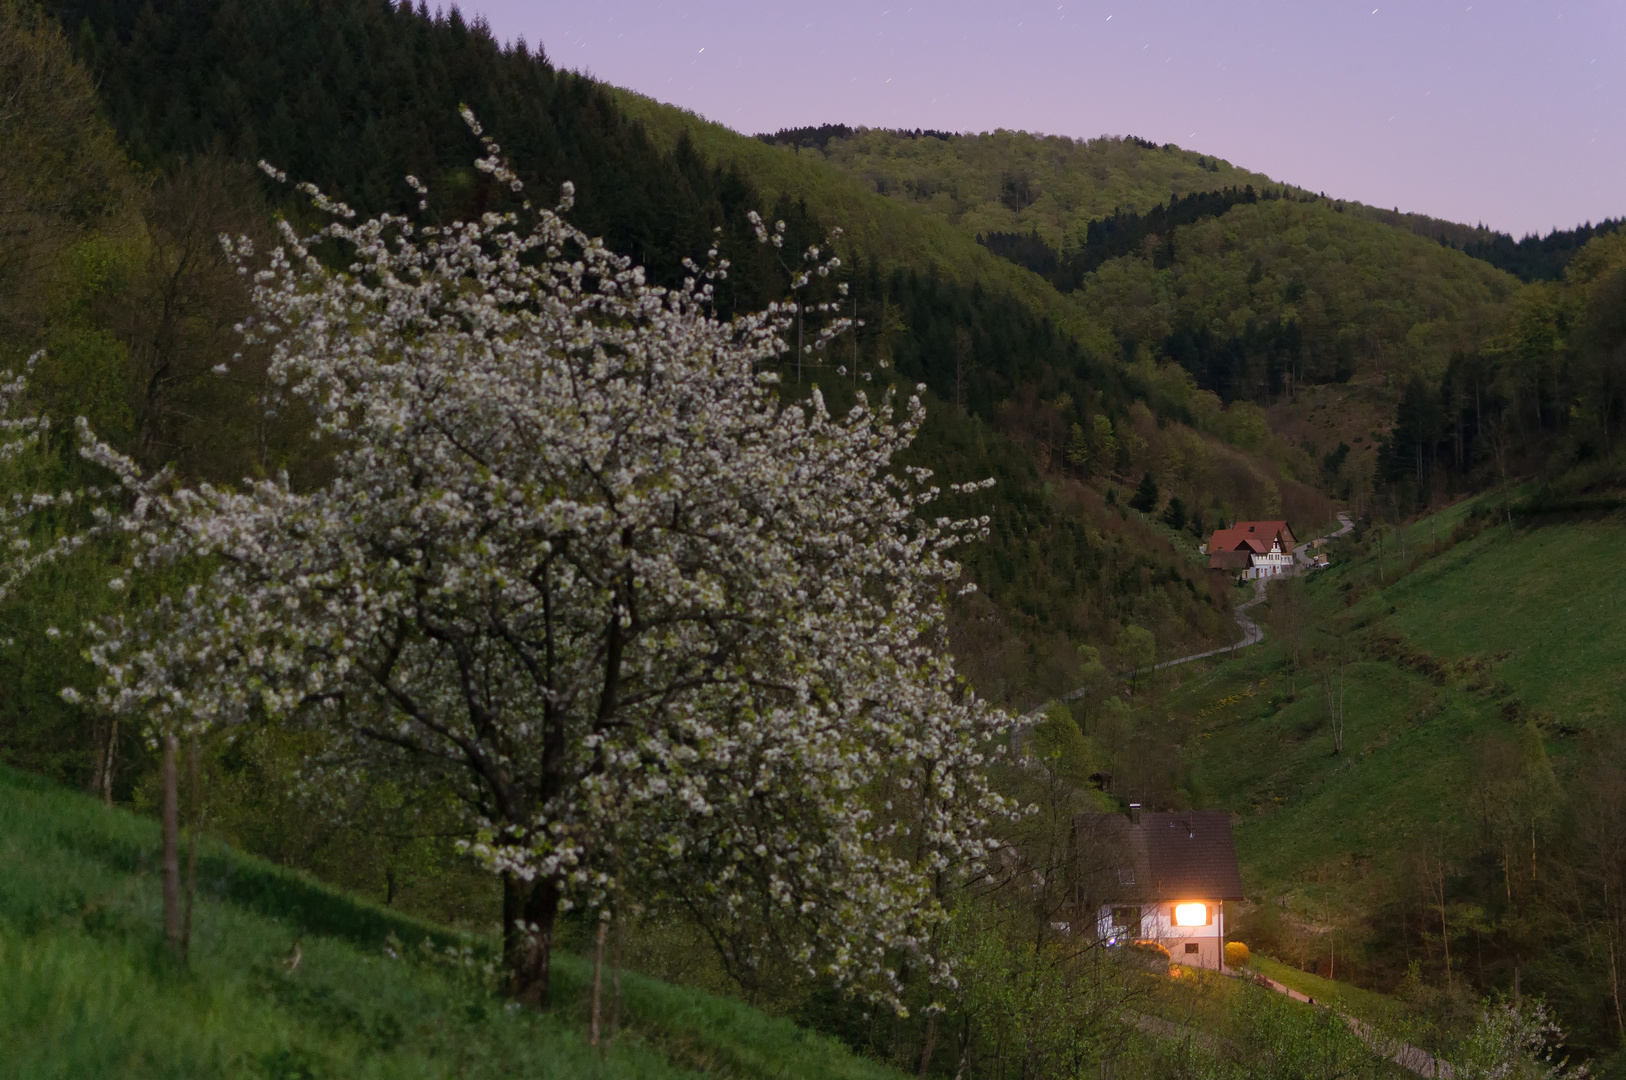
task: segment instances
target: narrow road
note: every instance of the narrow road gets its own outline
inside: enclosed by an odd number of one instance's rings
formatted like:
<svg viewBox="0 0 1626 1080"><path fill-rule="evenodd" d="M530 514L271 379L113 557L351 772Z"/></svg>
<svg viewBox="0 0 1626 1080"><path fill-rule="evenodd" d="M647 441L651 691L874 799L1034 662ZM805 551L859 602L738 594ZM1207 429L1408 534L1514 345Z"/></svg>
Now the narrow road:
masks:
<svg viewBox="0 0 1626 1080"><path fill-rule="evenodd" d="M1268 579L1256 579L1254 583L1254 597L1233 609L1233 615L1243 634L1242 639L1230 645L1154 664L1149 670L1154 671L1209 657L1229 654L1257 643L1263 639L1263 630L1247 615L1247 610L1266 600L1266 587ZM1342 527L1315 540L1325 540L1348 534L1353 528L1353 523L1347 514L1341 512L1336 516ZM1312 565L1305 553L1312 540L1299 546L1294 554L1301 573ZM1060 701L1067 702L1077 700L1087 692L1088 687L1081 687L1061 696ZM1018 718L1018 724L1034 721L1043 713L1043 705Z"/></svg>
<svg viewBox="0 0 1626 1080"><path fill-rule="evenodd" d="M1158 670L1213 656L1232 653L1238 649L1247 647L1262 641L1263 631L1247 613L1249 609L1263 602L1267 597L1266 587L1268 579L1261 578L1254 581L1254 596L1233 609L1233 615L1243 634L1242 640L1231 645L1154 664L1150 670Z"/></svg>
<svg viewBox="0 0 1626 1080"><path fill-rule="evenodd" d="M1248 647L1261 641L1263 637L1262 629L1248 616L1247 610L1266 600L1266 586L1269 579L1262 578L1254 580L1254 594L1253 598L1237 606L1232 613L1243 633L1241 640L1228 646L1157 663L1149 670L1158 670L1213 656L1232 653L1238 649ZM1307 553L1310 543L1333 538L1347 534L1353 529L1353 523L1346 513L1338 513L1341 528L1298 546L1295 552L1297 572L1307 571L1312 565Z"/></svg>

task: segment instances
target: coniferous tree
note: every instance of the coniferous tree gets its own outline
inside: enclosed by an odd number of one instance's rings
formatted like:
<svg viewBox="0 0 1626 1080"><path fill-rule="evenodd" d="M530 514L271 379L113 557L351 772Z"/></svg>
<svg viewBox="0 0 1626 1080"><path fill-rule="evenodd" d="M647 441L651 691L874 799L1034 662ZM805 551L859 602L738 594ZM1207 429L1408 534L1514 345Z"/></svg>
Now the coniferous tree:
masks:
<svg viewBox="0 0 1626 1080"><path fill-rule="evenodd" d="M1144 475L1134 494L1129 501L1129 506L1144 513L1150 513L1157 505L1159 501L1159 489L1151 473L1147 471Z"/></svg>

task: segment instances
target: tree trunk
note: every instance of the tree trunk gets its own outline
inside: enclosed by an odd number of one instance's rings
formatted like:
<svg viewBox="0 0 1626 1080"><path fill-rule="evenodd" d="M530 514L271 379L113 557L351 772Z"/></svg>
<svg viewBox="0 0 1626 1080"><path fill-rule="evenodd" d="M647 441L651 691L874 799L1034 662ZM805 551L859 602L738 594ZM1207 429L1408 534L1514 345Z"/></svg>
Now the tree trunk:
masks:
<svg viewBox="0 0 1626 1080"><path fill-rule="evenodd" d="M1617 1030L1621 1040L1626 1043L1626 1013L1623 1014L1618 966L1613 927L1607 936L1609 955L1609 962L1612 994L1617 1022Z"/></svg>
<svg viewBox="0 0 1626 1080"><path fill-rule="evenodd" d="M939 1014L933 1011L929 1017L919 1069L918 1076L924 1078L928 1076L929 1070L937 1039Z"/></svg>
<svg viewBox="0 0 1626 1080"><path fill-rule="evenodd" d="M589 1034L589 1045L595 1048L599 1046L600 1040L601 998L603 965L608 923L600 919L596 937L592 983Z"/></svg>
<svg viewBox="0 0 1626 1080"><path fill-rule="evenodd" d="M188 780L191 809L189 830L181 949L183 956L189 956L196 887L196 871L198 836L202 823L202 800L199 776L199 757L200 749L198 739L194 736L189 743Z"/></svg>
<svg viewBox="0 0 1626 1080"><path fill-rule="evenodd" d="M182 932L180 907L179 844L178 737L166 734L163 741L162 775L163 783L162 827L162 891L166 939L172 951L179 957L182 950Z"/></svg>
<svg viewBox="0 0 1626 1080"><path fill-rule="evenodd" d="M504 900L504 962L509 975L508 993L515 1001L540 1008L548 1005L552 938L560 899L557 886L550 881L529 882L509 872L503 876Z"/></svg>
<svg viewBox="0 0 1626 1080"><path fill-rule="evenodd" d="M105 806L111 807L112 801L113 775L116 757L116 745L118 726L118 714L109 714L105 744L102 750L98 774L98 788Z"/></svg>
<svg viewBox="0 0 1626 1080"><path fill-rule="evenodd" d="M621 969L623 960L624 942L624 921L619 910L615 919L615 936L612 965L612 1005L609 1026L608 1040L613 1041L617 1035L620 1019L622 1000Z"/></svg>

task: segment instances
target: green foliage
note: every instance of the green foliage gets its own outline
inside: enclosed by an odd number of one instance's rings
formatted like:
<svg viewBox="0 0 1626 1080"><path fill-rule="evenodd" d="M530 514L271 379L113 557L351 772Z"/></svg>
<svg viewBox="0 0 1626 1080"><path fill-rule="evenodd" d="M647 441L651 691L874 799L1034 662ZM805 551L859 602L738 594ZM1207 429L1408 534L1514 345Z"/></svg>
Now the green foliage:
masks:
<svg viewBox="0 0 1626 1080"><path fill-rule="evenodd" d="M1455 357L1442 371L1422 372L1403 387L1392 433L1384 440L1377 464L1379 479L1392 488L1400 507L1419 506L1455 491L1505 485L1510 476L1537 474L1548 482L1522 509L1533 515L1606 512L1619 507L1626 476L1621 460L1620 419L1626 407L1626 382L1619 358L1626 345L1626 235L1618 232L1593 239L1570 263L1562 283L1530 286L1520 293L1507 321L1483 342Z"/></svg>
<svg viewBox="0 0 1626 1080"><path fill-rule="evenodd" d="M1516 243L1510 235L1500 233L1474 236L1454 244L1467 254L1488 262L1528 282L1559 279L1576 253L1596 237L1618 231L1626 221L1617 218L1604 220L1594 226L1589 223L1570 230L1554 229L1545 237L1529 233Z"/></svg>
<svg viewBox="0 0 1626 1080"><path fill-rule="evenodd" d="M1173 1019L1146 1025L1162 1037L1145 1042L1139 1052L1115 1069L1114 1075L1153 1078L1204 1078L1208 1080L1331 1080L1390 1077L1392 1066L1333 1010L1312 1008L1266 989L1204 974L1174 980L1162 996L1160 1013Z"/></svg>
<svg viewBox="0 0 1626 1080"><path fill-rule="evenodd" d="M0 116L0 251L0 326L29 327L27 296L58 255L62 246L84 232L118 223L136 186L110 129L103 120L92 79L75 61L61 31L36 7L18 0L0 2ZM23 311L16 308L23 293Z"/></svg>
<svg viewBox="0 0 1626 1080"><path fill-rule="evenodd" d="M1334 212L1327 204L1276 201L1239 205L1224 215L1182 228L1168 268L1137 255L1109 262L1091 277L1084 292L1117 330L1182 365L1201 387L1228 401L1240 399L1264 403L1280 397L1289 385L1362 379L1396 382L1417 371L1442 372L1454 350L1469 349L1506 314L1518 282L1493 268L1406 232Z"/></svg>
<svg viewBox="0 0 1626 1080"><path fill-rule="evenodd" d="M1052 247L1063 251L1086 239L1089 223L1119 212L1148 212L1170 197L1249 184L1264 186L1269 179L1216 160L1211 170L1207 159L1174 146L1151 147L1135 139L1101 138L1086 141L1003 130L941 139L882 129L859 129L849 137L831 139L822 154L830 164L882 194L949 221L968 234L1035 232Z"/></svg>
<svg viewBox="0 0 1626 1080"><path fill-rule="evenodd" d="M1081 790L1089 788L1091 775L1103 769L1104 759L1094 741L1083 734L1070 709L1062 702L1053 702L1045 707L1043 719L1033 727L1033 752L1061 778Z"/></svg>
<svg viewBox="0 0 1626 1080"><path fill-rule="evenodd" d="M1121 671L1128 673L1138 673L1152 664L1156 655L1156 640L1151 631L1131 623L1123 628L1118 637L1115 648Z"/></svg>
<svg viewBox="0 0 1626 1080"><path fill-rule="evenodd" d="M162 948L156 881L143 871L155 863L158 841L156 825L9 771L0 771L0 855L13 870L0 878L0 958L8 972L7 993L0 996L0 1036L7 1075L140 1077L453 1076L561 1075L611 1078L713 1075L789 1075L857 1080L898 1075L851 1055L831 1041L734 1002L625 973L624 1030L606 1054L589 1049L583 1028L590 966L572 955L555 960L562 1004L549 1015L509 1010L490 992L484 967L491 941L457 935L370 905L215 844L205 844L190 968L179 971Z"/></svg>
<svg viewBox="0 0 1626 1080"><path fill-rule="evenodd" d="M1167 264L1174 251L1174 232L1178 227L1220 215L1236 204L1259 202L1260 195L1249 185L1242 189L1233 188L1171 197L1167 205L1157 204L1145 213L1117 210L1108 217L1090 221L1078 245L1062 253L1045 244L1036 232L1026 236L1019 233L992 233L978 238L985 246L1047 278L1062 292L1069 292L1083 284L1086 275L1110 259L1141 252L1151 254L1155 262ZM1284 192L1266 191L1265 198L1283 197Z"/></svg>
<svg viewBox="0 0 1626 1080"><path fill-rule="evenodd" d="M1600 1053L1619 1045L1608 959L1611 943L1626 940L1621 911L1605 901L1626 873L1609 840L1626 809L1621 671L1614 659L1626 638L1626 598L1613 571L1621 536L1620 518L1557 522L1526 531L1483 527L1486 512L1500 513L1494 494L1393 531L1385 537L1381 582L1376 534L1368 531L1332 568L1302 581L1307 606L1303 647L1312 665L1347 648L1345 754L1333 757L1325 695L1294 680L1287 643L1276 636L1254 653L1193 677L1167 700L1215 803L1244 815L1236 839L1254 912L1237 922L1238 935L1292 963L1282 981L1311 978L1300 967L1378 987L1400 982L1410 960L1421 967L1417 1015L1436 1018L1441 1037L1458 1037L1480 992L1512 992L1516 971L1526 994L1543 994L1583 1052ZM1443 948L1453 957L1448 984Z"/></svg>

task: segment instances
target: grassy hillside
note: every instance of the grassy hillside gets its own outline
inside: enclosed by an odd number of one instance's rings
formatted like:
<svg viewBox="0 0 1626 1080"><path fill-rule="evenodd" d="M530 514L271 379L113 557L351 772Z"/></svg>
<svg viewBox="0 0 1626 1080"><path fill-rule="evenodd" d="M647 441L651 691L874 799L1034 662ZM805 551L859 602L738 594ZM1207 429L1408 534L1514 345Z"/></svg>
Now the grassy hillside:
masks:
<svg viewBox="0 0 1626 1080"><path fill-rule="evenodd" d="M437 1077L817 1077L880 1080L900 1074L849 1054L836 1043L733 1001L627 974L623 1032L604 1055L587 1046L584 1015L589 969L585 961L556 953L557 1008L546 1015L510 1010L491 992L484 968L489 941L462 936L366 903L220 845L203 846L190 967L180 970L162 948L157 824L11 770L0 773L0 963L6 987L0 997L1 1077Z"/></svg>
<svg viewBox="0 0 1626 1080"><path fill-rule="evenodd" d="M1517 965L1527 988L1545 992L1594 1051L1619 1045L1605 954L1619 923L1596 905L1611 887L1626 753L1626 578L1619 571L1626 516L1533 520L1506 527L1499 497L1485 497L1347 547L1336 567L1306 581L1296 598L1286 586L1272 586L1272 639L1252 654L1186 677L1165 702L1189 733L1188 756L1211 803L1239 813L1238 848L1254 910L1238 924L1300 966L1390 987L1414 964L1445 983L1444 919L1457 975L1485 989L1509 989ZM1326 683L1337 685L1339 652L1346 656L1343 751L1335 754Z"/></svg>

